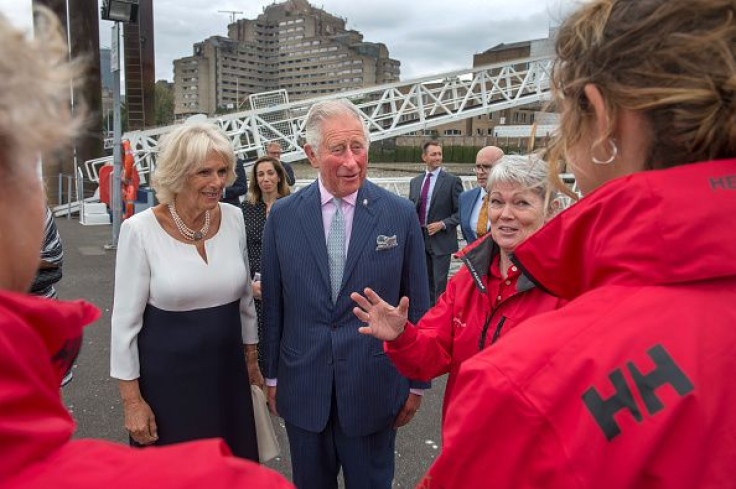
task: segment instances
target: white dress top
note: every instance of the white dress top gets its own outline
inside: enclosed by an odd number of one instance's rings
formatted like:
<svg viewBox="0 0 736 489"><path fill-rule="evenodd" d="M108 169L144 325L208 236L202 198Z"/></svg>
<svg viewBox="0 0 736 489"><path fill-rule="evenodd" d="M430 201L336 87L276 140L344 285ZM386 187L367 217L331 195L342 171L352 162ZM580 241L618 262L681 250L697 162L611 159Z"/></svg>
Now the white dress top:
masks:
<svg viewBox="0 0 736 489"><path fill-rule="evenodd" d="M111 377L123 380L132 380L139 378L139 363L137 337L143 325L143 313L147 303L162 310L180 312L220 306L239 300L243 344L254 344L258 342L257 324L252 292L247 253L246 235L242 212L237 206L219 204L222 220L218 232L204 242L208 263L198 253L195 245L176 240L163 230L151 208L123 221L119 238L116 261L114 299L111 335Z"/></svg>

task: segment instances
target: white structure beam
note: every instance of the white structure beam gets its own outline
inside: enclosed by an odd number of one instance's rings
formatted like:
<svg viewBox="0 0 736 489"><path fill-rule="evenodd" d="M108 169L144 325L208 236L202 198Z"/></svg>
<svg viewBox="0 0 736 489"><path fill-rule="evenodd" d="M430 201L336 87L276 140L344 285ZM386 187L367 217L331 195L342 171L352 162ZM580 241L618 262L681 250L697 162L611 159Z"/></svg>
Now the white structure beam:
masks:
<svg viewBox="0 0 736 489"><path fill-rule="evenodd" d="M223 128L233 142L235 150L239 155L264 153L263 144L268 141L280 141L284 151L282 158L288 162L304 158L304 119L310 107L318 101L345 98L352 100L362 113L370 132L371 141L376 141L424 130L451 122L542 101L549 98L551 73L553 58L549 57L519 59L481 67L435 75L413 80L332 94L324 97L279 104L248 111L229 114L211 120ZM123 137L131 142L137 166L144 180L155 165L159 138L176 126L166 126L149 130L128 132ZM84 170L88 180L96 182L99 167L112 158L102 158L85 162Z"/></svg>

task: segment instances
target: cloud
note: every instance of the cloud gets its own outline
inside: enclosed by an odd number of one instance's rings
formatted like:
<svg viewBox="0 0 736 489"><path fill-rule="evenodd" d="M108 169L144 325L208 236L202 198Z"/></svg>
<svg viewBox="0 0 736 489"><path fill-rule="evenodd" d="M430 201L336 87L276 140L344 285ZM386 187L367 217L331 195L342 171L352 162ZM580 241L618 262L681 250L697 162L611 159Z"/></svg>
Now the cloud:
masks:
<svg viewBox="0 0 736 489"><path fill-rule="evenodd" d="M551 24L556 26L577 0L410 0L401 2L394 0L379 0L348 2L344 0L315 0L312 4L347 20L348 27L362 32L365 41L385 43L391 56L401 62L401 79L408 79L472 66L472 56L502 42L507 43L545 37ZM264 7L271 4L274 0L154 0L156 79L173 80L173 59L192 55L192 45L214 35L226 36L229 14L218 12L228 10L243 11L236 17L253 19L262 13ZM0 10L14 20L29 17L31 0L0 0ZM111 23L104 21L100 24L101 45L109 47Z"/></svg>

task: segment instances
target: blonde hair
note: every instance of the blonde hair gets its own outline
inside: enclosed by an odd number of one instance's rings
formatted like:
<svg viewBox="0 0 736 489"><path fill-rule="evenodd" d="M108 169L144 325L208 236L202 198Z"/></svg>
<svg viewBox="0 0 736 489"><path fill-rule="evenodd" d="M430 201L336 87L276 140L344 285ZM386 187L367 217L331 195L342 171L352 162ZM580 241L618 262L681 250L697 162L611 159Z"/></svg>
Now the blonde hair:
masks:
<svg viewBox="0 0 736 489"><path fill-rule="evenodd" d="M231 185L235 179L234 167L235 159L233 145L222 130L214 124L206 122L183 124L161 138L160 143L161 149L157 157L156 166L151 182L160 203L167 204L173 202L177 194L183 190L188 177L195 173L197 167L210 157L217 156L227 165L227 184Z"/></svg>
<svg viewBox="0 0 736 489"><path fill-rule="evenodd" d="M611 138L622 108L643 114L651 127L651 138L647 164L649 169L664 168L702 161L732 157L736 154L736 2L729 0L593 0L571 15L559 29L556 43L557 59L553 72L554 90L560 113L560 129L546 157L560 171L565 155L593 125L593 111L584 93L586 84L594 84L602 93L609 116L606 132L593 144L602 144Z"/></svg>
<svg viewBox="0 0 736 489"><path fill-rule="evenodd" d="M252 204L256 204L262 200L262 193L257 181L257 172L260 164L267 162L272 164L277 174L279 179L277 186L278 199L290 194L290 188L287 181L287 176L285 170L280 161L272 157L264 156L257 159L253 165L247 198L247 201Z"/></svg>
<svg viewBox="0 0 736 489"><path fill-rule="evenodd" d="M85 64L80 58L69 62L66 40L58 20L50 10L39 6L35 11L36 39L28 39L24 33L12 26L4 16L0 15L0 44L2 51L0 58L0 169L11 172L14 165L31 161L36 162L35 154L46 155L65 146L82 131L86 118L84 107L76 106L73 114L71 110L70 93L72 84L81 82Z"/></svg>

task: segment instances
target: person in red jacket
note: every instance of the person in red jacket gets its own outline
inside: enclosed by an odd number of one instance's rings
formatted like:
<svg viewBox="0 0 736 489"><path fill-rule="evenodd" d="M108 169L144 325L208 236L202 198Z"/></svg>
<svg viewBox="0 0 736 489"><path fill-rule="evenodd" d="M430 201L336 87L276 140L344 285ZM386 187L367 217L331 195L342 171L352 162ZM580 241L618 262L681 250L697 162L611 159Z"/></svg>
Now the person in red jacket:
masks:
<svg viewBox="0 0 736 489"><path fill-rule="evenodd" d="M402 375L427 381L449 372L443 407L443 417L453 397L455 377L462 362L494 343L504 334L529 317L559 308L562 304L559 299L534 286L511 261L512 254L517 246L543 225L546 219L552 215L556 201L548 190L548 164L540 159L522 156L503 156L494 167L487 181L488 207L480 213L491 221L491 233L469 245L457 254L464 265L452 279L436 305L425 314L415 327L408 319L408 299L404 297L396 308L383 301L372 289L365 289L365 296L355 292L351 296L359 306L354 311L357 317L368 324L359 331L385 341L384 349Z"/></svg>
<svg viewBox="0 0 736 489"><path fill-rule="evenodd" d="M445 425L442 451L419 487L716 489L736 487L736 249L736 4L730 0L592 0L570 16L558 30L553 80L560 114L560 131L550 159L558 161L564 153L585 196L516 249L514 262L543 289L571 301L560 310L527 320L492 349L478 354L461 367Z"/></svg>
<svg viewBox="0 0 736 489"><path fill-rule="evenodd" d="M210 440L142 451L118 444L96 440L71 440L75 424L60 397L60 380L80 350L82 327L98 319L101 313L93 306L83 302L51 301L26 294L39 264L39 251L44 235L45 198L36 166L39 154L49 155L81 131L83 117L70 114L69 91L72 80L80 81L83 65L67 61L67 48L57 20L46 8L37 12L35 39L29 40L0 14L0 105L2 112L0 119L0 256L0 486L4 489L44 489L49 487L122 489L126 488L233 488L238 487L285 488L293 487L278 474L251 462L234 458L222 440Z"/></svg>

